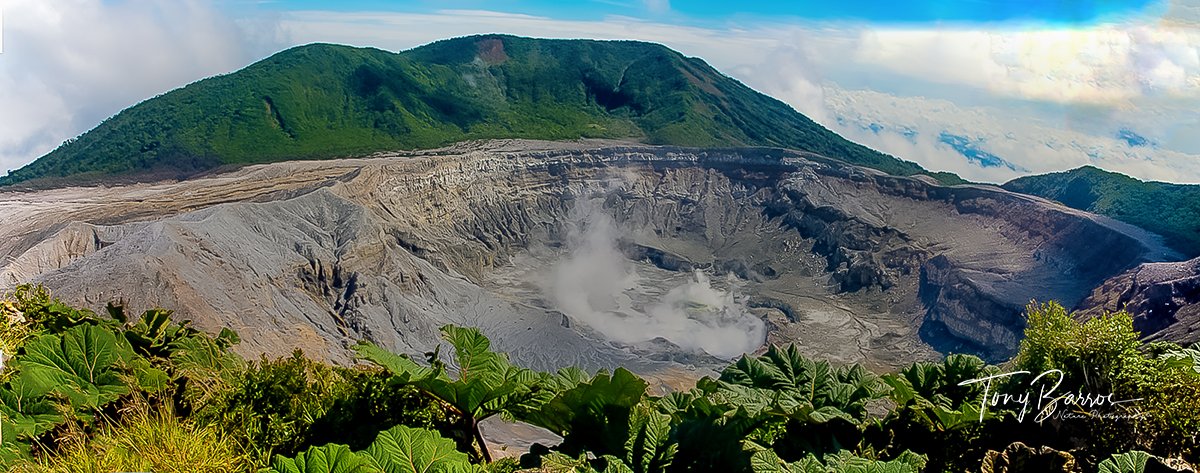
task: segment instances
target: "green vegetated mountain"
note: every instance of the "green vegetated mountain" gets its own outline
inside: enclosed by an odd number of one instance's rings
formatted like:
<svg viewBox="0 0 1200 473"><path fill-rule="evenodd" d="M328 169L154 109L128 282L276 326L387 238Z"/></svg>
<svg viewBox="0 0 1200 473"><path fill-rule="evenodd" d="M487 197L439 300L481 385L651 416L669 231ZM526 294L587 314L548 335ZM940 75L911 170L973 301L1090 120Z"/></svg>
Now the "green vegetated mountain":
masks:
<svg viewBox="0 0 1200 473"><path fill-rule="evenodd" d="M813 122L784 103L750 89L703 62L657 44L628 41L554 40L488 35L444 40L400 53L319 43L289 49L234 73L206 79L133 106L31 164L0 179L0 186L36 179L80 178L153 173L167 178L225 165L362 155L385 150L431 148L471 139L500 138L568 139L583 138L631 138L649 143L704 147L750 145L796 148L905 176L925 172L921 167L851 142ZM957 175L937 173L939 179L956 183Z"/></svg>
<svg viewBox="0 0 1200 473"><path fill-rule="evenodd" d="M1005 189L1039 196L1058 201L1070 207L1105 215L1135 225L1164 236L1168 245L1190 257L1200 255L1200 186L1143 181L1121 174L1087 166L1070 171L1018 178L1003 185Z"/></svg>

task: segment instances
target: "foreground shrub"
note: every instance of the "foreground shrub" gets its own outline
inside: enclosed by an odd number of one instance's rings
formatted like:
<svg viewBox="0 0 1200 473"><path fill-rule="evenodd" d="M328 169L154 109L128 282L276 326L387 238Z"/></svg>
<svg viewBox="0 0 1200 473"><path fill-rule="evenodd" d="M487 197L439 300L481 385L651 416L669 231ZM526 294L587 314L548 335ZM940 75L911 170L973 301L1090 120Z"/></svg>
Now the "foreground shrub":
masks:
<svg viewBox="0 0 1200 473"><path fill-rule="evenodd" d="M291 457L309 446L335 442L360 449L373 441L379 432L395 425L404 425L437 429L446 425L446 416L438 406L422 396L413 388L394 382L383 372L334 367L307 358L297 350L292 356L275 360L262 359L240 374L229 389L219 394L194 414L199 422L219 428L233 436L256 465L265 465L275 453Z"/></svg>
<svg viewBox="0 0 1200 473"><path fill-rule="evenodd" d="M1196 433L1200 430L1200 377L1191 358L1182 359L1183 350L1172 344L1142 345L1129 313L1117 312L1078 322L1059 303L1043 303L1028 306L1028 325L1018 354L1013 361L1014 368L1036 374L1052 370L1062 370L1062 383L1054 392L1060 400L1057 413L1070 413L1069 417L1052 417L1043 423L1056 430L1057 448L1080 448L1075 457L1089 467L1112 454L1136 449L1147 450L1162 456L1182 457L1194 463L1200 451ZM1130 401L1115 405L1081 405L1070 400L1071 395L1106 395L1111 393L1114 400ZM1014 379L1009 389L1021 383Z"/></svg>
<svg viewBox="0 0 1200 473"><path fill-rule="evenodd" d="M98 426L97 420L116 417L130 398L155 398L179 414L188 392L198 392L201 384L221 385L202 381L234 372L240 360L227 350L236 341L236 334L226 330L214 338L190 328L187 320L176 324L169 319L170 311L148 310L136 320L130 320L121 305L109 305L106 316L72 307L52 297L44 287L24 285L18 287L0 302L0 342L11 350L4 353L5 364L0 386L0 465L7 465L34 452L34 445L40 450L57 448L64 428L78 424L86 433Z"/></svg>
<svg viewBox="0 0 1200 473"><path fill-rule="evenodd" d="M452 376L436 352L431 354L428 366L424 366L407 357L394 354L372 344L360 344L355 347L359 355L390 372L392 382L411 386L426 396L430 400L446 407L454 420L451 430L452 436L474 454L476 448L481 459L488 464L493 460L478 423L494 416L516 418L542 405L554 395L552 386L556 384L549 375L512 365L506 354L492 351L489 339L477 329L448 325L441 328L442 336L455 350L452 360L457 371Z"/></svg>

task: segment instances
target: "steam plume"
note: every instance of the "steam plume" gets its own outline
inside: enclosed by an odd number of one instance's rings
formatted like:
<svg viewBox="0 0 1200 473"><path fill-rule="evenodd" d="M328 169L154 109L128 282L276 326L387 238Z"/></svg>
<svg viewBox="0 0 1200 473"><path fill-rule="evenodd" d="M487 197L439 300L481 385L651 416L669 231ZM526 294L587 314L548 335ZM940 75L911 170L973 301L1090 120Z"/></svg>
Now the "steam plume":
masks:
<svg viewBox="0 0 1200 473"><path fill-rule="evenodd" d="M705 272L696 271L691 280L662 294L657 301L639 307L632 296L641 291L641 279L635 267L618 249L618 241L624 232L597 202L581 199L568 223L568 254L555 265L547 290L562 311L614 341L631 345L661 337L689 351L702 351L717 357L728 359L756 350L766 337L764 323L750 313L733 292L714 288Z"/></svg>

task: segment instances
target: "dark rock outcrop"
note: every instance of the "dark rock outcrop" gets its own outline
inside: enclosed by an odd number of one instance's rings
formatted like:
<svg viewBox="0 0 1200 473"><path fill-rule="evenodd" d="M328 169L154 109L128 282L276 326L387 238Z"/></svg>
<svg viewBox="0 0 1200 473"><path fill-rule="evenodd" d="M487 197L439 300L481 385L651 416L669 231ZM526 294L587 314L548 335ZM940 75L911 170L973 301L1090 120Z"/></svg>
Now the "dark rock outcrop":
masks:
<svg viewBox="0 0 1200 473"><path fill-rule="evenodd" d="M1125 310L1134 316L1135 329L1139 330L1145 339L1171 341L1183 344L1200 343L1200 258L1182 262L1144 264L1107 280L1096 288L1077 308L1077 316L1084 318L1096 316L1110 311Z"/></svg>

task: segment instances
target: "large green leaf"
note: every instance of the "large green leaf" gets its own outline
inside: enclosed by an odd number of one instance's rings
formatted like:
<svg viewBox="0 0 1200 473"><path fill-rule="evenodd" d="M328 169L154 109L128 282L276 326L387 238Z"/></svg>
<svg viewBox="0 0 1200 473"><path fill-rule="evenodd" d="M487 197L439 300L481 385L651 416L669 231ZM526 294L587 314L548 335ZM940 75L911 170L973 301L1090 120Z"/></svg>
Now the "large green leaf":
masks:
<svg viewBox="0 0 1200 473"><path fill-rule="evenodd" d="M950 355L941 363L917 362L903 369L899 373L885 375L881 378L891 389L891 398L901 410L906 410L929 429L943 431L977 424L981 418L978 400L982 395L983 383L961 384L965 381L984 378L998 372L998 368L988 365L977 357L969 355ZM997 409L989 409L982 417L986 419L996 416Z"/></svg>
<svg viewBox="0 0 1200 473"><path fill-rule="evenodd" d="M273 473L478 473L482 469L470 463L467 455L456 450L454 442L428 430L403 426L397 426L379 433L375 440L364 452L352 452L348 446L334 444L318 447L312 447L293 458L275 457L266 472Z"/></svg>
<svg viewBox="0 0 1200 473"><path fill-rule="evenodd" d="M60 335L41 335L26 344L26 353L15 362L19 372L18 377L27 384L31 395L55 393L67 398L74 408L96 408L129 392L129 388L120 378L120 368L129 364L135 356L127 341L107 328L84 324L72 327Z"/></svg>
<svg viewBox="0 0 1200 473"><path fill-rule="evenodd" d="M754 473L919 473L925 464L925 457L906 451L895 459L888 461L873 460L855 456L846 450L828 455L821 461L811 454L795 462L789 463L783 461L771 450L758 447L751 457L751 468Z"/></svg>
<svg viewBox="0 0 1200 473"><path fill-rule="evenodd" d="M671 439L671 417L652 409L644 404L640 404L632 410L629 421L628 435L624 447L624 462L634 473L656 473L665 471L671 464L679 446Z"/></svg>
<svg viewBox="0 0 1200 473"><path fill-rule="evenodd" d="M0 433L21 438L32 438L48 430L64 420L59 410L50 399L45 397L41 387L31 385L26 378L16 377L0 390Z"/></svg>
<svg viewBox="0 0 1200 473"><path fill-rule="evenodd" d="M522 416L521 420L543 427L564 437L564 449L569 453L574 454L589 451L599 454L623 455L625 442L629 437L628 428L631 410L641 402L645 395L648 384L638 376L621 367L610 375L603 371L596 374L591 380L559 393L539 409Z"/></svg>
<svg viewBox="0 0 1200 473"><path fill-rule="evenodd" d="M288 458L278 455L272 460L268 473L377 473L382 471L362 455L351 451L349 447L342 445L332 444L318 447L310 447L307 451L299 453L295 458Z"/></svg>
<svg viewBox="0 0 1200 473"><path fill-rule="evenodd" d="M496 414L516 414L535 409L552 396L550 376L512 365L504 354L491 351L489 340L476 329L449 325L442 328L443 336L455 349L456 376L451 378L441 366L425 367L406 357L394 354L371 344L361 344L355 347L360 356L382 366L396 375L399 382L411 384L453 407L459 414L471 419L480 420ZM560 382L566 382L576 374L567 373Z"/></svg>
<svg viewBox="0 0 1200 473"><path fill-rule="evenodd" d="M174 340L170 345L170 360L175 370L179 373L186 376L208 375L227 376L233 373L243 364L243 360L235 354L227 350L230 340L222 337L215 339L202 334Z"/></svg>
<svg viewBox="0 0 1200 473"><path fill-rule="evenodd" d="M721 372L719 380L730 384L783 393L784 398L795 404L809 404L813 411L828 407L834 408L858 421L866 417L866 402L886 395L887 387L878 377L858 365L853 365L835 369L828 362L818 362L805 357L794 344L784 348L773 346L764 355L756 357L745 356Z"/></svg>
<svg viewBox="0 0 1200 473"><path fill-rule="evenodd" d="M364 453L374 465L387 473L424 473L428 472L449 473L473 473L481 470L469 462L467 455L456 450L454 442L444 438L432 431L401 426L397 426L381 433Z"/></svg>
<svg viewBox="0 0 1200 473"><path fill-rule="evenodd" d="M634 469L630 467L619 458L609 455L601 456L601 459L604 463L604 469L599 473L637 473Z"/></svg>
<svg viewBox="0 0 1200 473"><path fill-rule="evenodd" d="M1194 346L1190 348L1175 348L1159 356L1168 362L1169 365L1185 369L1200 375L1200 350Z"/></svg>
<svg viewBox="0 0 1200 473"><path fill-rule="evenodd" d="M588 381L561 392L535 412L530 412L523 420L546 428L563 436L565 441L557 448L566 454L576 456L589 454L601 460L602 471L645 473L664 471L672 462L678 447L673 435L674 421L671 412L673 408L662 408L646 398L647 382L622 367L610 374L602 370Z"/></svg>
<svg viewBox="0 0 1200 473"><path fill-rule="evenodd" d="M856 456L848 451L844 450L834 454L826 455L823 459L825 467L825 471L841 473L918 473L926 466L926 457L906 451L894 459L887 461L869 459Z"/></svg>
<svg viewBox="0 0 1200 473"><path fill-rule="evenodd" d="M790 464L782 460L772 451L768 449L762 449L755 452L751 455L751 465L753 473L805 473L809 471L803 461L792 463Z"/></svg>
<svg viewBox="0 0 1200 473"><path fill-rule="evenodd" d="M477 329L447 325L441 329L443 336L455 349L456 379L433 378L420 382L418 386L434 393L440 398L459 408L462 412L476 419L482 419L497 413L505 413L514 410L525 411L550 398L543 395L539 385L546 376L539 373L512 365L505 354L490 351L490 341Z"/></svg>
<svg viewBox="0 0 1200 473"><path fill-rule="evenodd" d="M697 389L687 396L668 396L660 406L673 412L678 421L679 462L693 469L715 466L725 470L737 471L750 469L750 455L739 448L742 441L748 438L798 451L835 451L843 446L856 445L861 438L860 424L866 419L866 402L883 397L889 389L878 377L857 364L834 368L828 363L808 359L794 346L773 347L761 356L745 356L723 370L719 379L703 378L697 384Z"/></svg>
<svg viewBox="0 0 1200 473"><path fill-rule="evenodd" d="M503 355L490 350L490 340L476 328L469 328L450 325L441 328L444 339L454 347L459 380L466 382L503 373L508 366L507 361Z"/></svg>
<svg viewBox="0 0 1200 473"><path fill-rule="evenodd" d="M1126 453L1116 454L1100 463L1098 466L1098 473L1142 473L1146 470L1146 465L1152 456L1149 453L1141 451L1132 451Z"/></svg>
<svg viewBox="0 0 1200 473"><path fill-rule="evenodd" d="M353 347L360 357L370 361L386 369L398 377L403 382L409 382L438 376L442 373L437 370L422 366L407 356L396 354L370 343L358 343Z"/></svg>
<svg viewBox="0 0 1200 473"><path fill-rule="evenodd" d="M544 473L590 473L595 471L588 462L586 455L582 454L576 459L560 452L550 452L540 457L541 466L539 472Z"/></svg>

